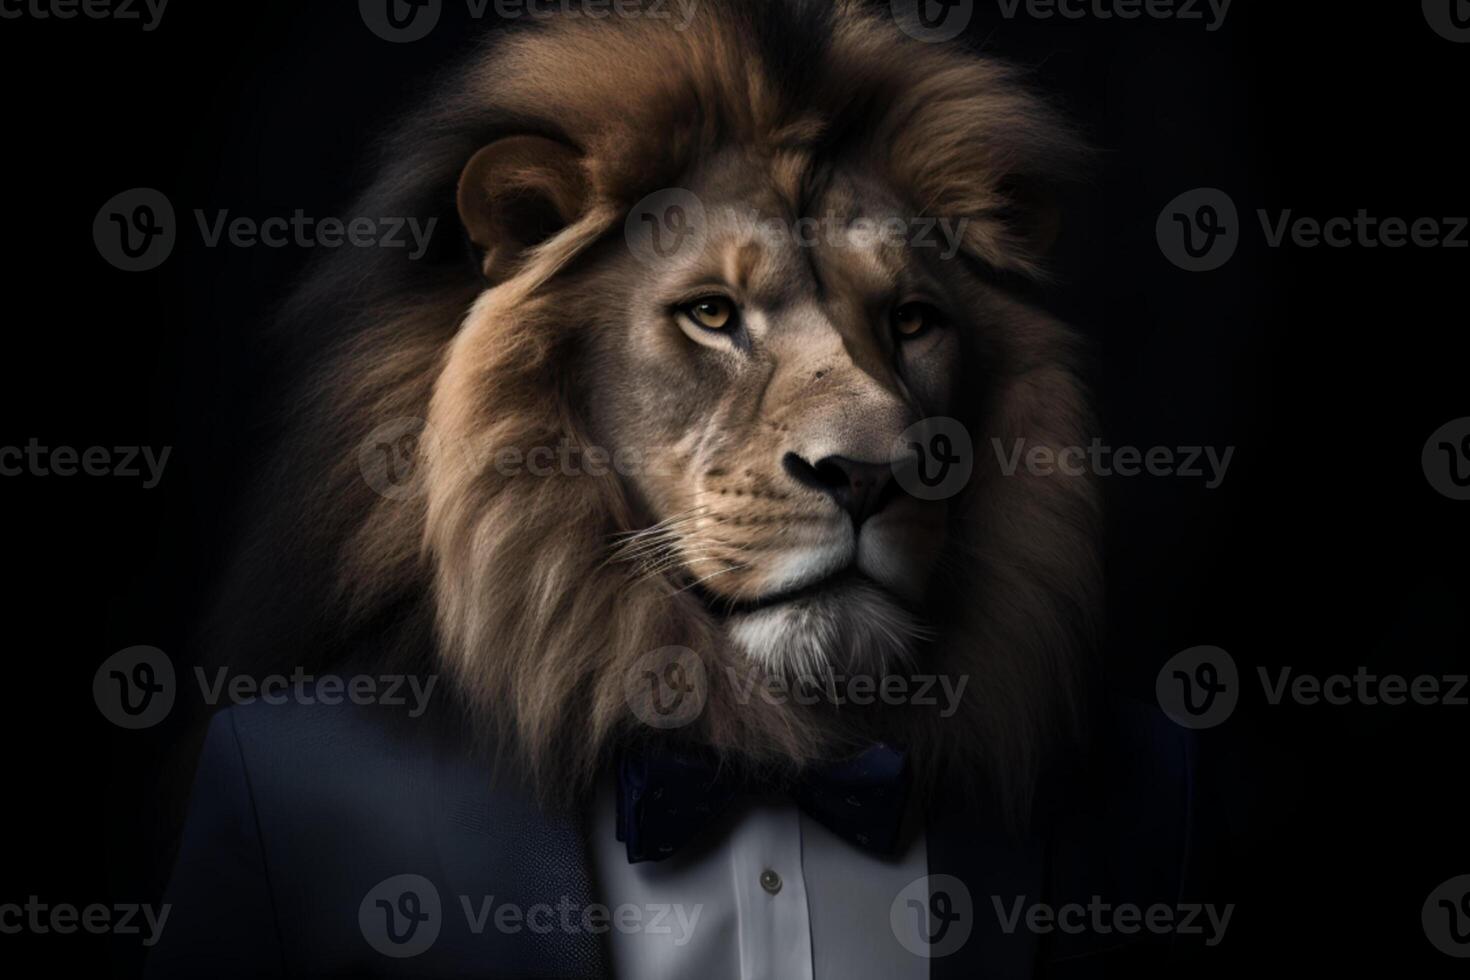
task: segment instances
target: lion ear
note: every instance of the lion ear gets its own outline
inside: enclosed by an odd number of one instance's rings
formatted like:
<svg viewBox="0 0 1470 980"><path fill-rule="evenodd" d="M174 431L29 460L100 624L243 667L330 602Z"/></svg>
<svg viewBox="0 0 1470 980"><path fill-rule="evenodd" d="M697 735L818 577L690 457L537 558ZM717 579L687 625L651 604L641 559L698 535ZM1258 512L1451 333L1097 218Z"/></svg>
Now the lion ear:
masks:
<svg viewBox="0 0 1470 980"><path fill-rule="evenodd" d="M488 145L476 153L462 172L458 189L458 213L471 241L483 252L482 271L493 286L514 275L527 250L545 242L577 219L584 210L589 191L579 152L568 145L540 136L511 136Z"/></svg>

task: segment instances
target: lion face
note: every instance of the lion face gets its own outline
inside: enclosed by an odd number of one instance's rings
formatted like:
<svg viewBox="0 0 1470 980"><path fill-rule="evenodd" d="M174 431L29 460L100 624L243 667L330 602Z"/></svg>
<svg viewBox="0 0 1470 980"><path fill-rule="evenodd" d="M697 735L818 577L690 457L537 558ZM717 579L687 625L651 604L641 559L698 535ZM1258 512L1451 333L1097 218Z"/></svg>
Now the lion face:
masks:
<svg viewBox="0 0 1470 980"><path fill-rule="evenodd" d="M422 418L420 495L340 505L362 482L353 453L312 491L324 527L342 527L340 593L356 623L410 600L434 617L434 652L475 714L516 750L539 786L556 795L585 790L620 740L645 736L624 684L651 653L675 647L696 653L708 669L709 697L684 737L763 764L800 766L878 737L911 747L929 785L967 785L1022 808L1054 740L1073 737L1097 592L1097 501L1092 481L976 465L968 483L941 501L907 494L916 423L944 416L963 424L973 443L1062 447L1085 441L1090 419L1073 333L1012 287L1040 277L1051 232L1045 192L1074 173L1083 153L1063 123L1004 65L907 38L857 3L710 0L707 14L681 34L648 22L560 22L503 38L431 116L408 128L380 188L395 202L362 213L419 213L454 198L481 275L458 262L399 285L351 270L333 273L308 299L370 319L350 343L323 411L361 438L392 417ZM920 705L845 707L743 696L729 673L884 675L909 661L922 672L968 678L969 698L946 718ZM641 205L673 188L690 208L659 249L636 240ZM497 461L562 450L616 464L538 473ZM925 221L950 224L936 248L920 244Z"/></svg>
<svg viewBox="0 0 1470 980"><path fill-rule="evenodd" d="M704 170L691 189L703 215L679 248L614 258L595 283L619 283L616 319L594 333L587 414L609 450L644 462L626 474L642 518L620 553L696 593L743 653L774 669L876 666L906 651L921 625L918 613L943 542L947 505L908 496L894 473L914 456L903 434L922 419L947 412L960 367L962 312L942 259L889 232L913 226L913 216L871 174L834 173L805 214L793 214L773 185L748 159L732 157Z"/></svg>

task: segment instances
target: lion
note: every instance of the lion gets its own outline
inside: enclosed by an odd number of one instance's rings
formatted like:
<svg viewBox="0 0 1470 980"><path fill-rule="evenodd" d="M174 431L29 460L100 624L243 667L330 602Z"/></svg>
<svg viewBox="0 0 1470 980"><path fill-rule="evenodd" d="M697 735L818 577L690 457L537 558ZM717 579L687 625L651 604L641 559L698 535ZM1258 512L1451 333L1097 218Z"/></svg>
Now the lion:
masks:
<svg viewBox="0 0 1470 980"><path fill-rule="evenodd" d="M378 174L353 213L444 218L430 255L416 264L388 252L326 258L291 303L282 322L320 347L265 492L268 505L227 585L214 632L226 659L268 649L293 660L375 656L402 669L444 672L476 729L553 801L581 800L617 745L648 737L682 737L753 765L790 772L877 738L906 746L927 791L976 793L1022 821L1053 756L1083 733L1099 594L1097 491L1091 477L1002 472L986 462L989 445L1081 445L1091 421L1077 335L1030 300L1056 230L1055 191L1085 167L1087 146L1015 68L952 46L922 43L862 4L707 0L684 31L653 18L559 19L497 34L384 148ZM916 705L841 706L741 696L736 677L923 674L971 679L953 717ZM704 667L703 711L678 732L656 733L638 721L625 681L654 651L692 650ZM952 418L972 437L974 473L959 491L936 500L905 492L914 426ZM911 228L925 217L957 230L955 254L858 233L866 227ZM363 475L389 432L406 436L407 484L388 492ZM551 452L577 465L528 467ZM814 241L772 231L826 228Z"/></svg>

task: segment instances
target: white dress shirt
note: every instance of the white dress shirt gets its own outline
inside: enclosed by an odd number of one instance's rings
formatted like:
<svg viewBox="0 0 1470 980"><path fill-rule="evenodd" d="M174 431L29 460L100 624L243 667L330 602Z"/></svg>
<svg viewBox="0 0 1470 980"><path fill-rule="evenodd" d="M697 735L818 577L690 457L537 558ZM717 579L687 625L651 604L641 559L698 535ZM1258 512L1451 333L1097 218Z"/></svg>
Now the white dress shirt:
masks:
<svg viewBox="0 0 1470 980"><path fill-rule="evenodd" d="M787 800L739 800L690 845L666 860L628 864L625 845L616 839L616 781L606 780L599 794L592 831L592 858L602 901L616 914L620 906L633 905L640 914L627 916L628 928L611 928L609 945L614 976L632 980L925 980L930 960L909 950L924 946L918 919L889 914L904 889L928 874L926 841L922 832L906 833L898 855L887 859L846 842ZM898 936L897 930L910 928L914 936Z"/></svg>

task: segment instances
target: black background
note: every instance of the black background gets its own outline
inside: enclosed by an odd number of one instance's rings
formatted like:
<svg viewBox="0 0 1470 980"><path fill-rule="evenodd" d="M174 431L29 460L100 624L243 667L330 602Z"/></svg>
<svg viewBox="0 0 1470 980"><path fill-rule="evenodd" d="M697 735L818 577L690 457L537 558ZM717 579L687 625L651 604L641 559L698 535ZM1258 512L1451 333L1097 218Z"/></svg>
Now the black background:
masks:
<svg viewBox="0 0 1470 980"><path fill-rule="evenodd" d="M1111 445L1237 447L1220 490L1190 479L1114 478L1108 482L1111 684L1147 701L1162 663L1183 648L1214 643L1231 651L1246 681L1240 709L1202 739L1227 833L1229 878L1217 901L1238 904L1227 938L1208 964L1224 976L1258 964L1307 970L1396 968L1415 976L1463 975L1464 965L1433 950L1420 927L1420 905L1437 884L1470 870L1465 814L1470 707L1267 705L1255 668L1438 675L1470 671L1465 568L1470 507L1436 494L1420 469L1420 449L1436 427L1470 413L1463 289L1470 249L1268 249L1254 211L1411 218L1467 215L1464 105L1470 51L1431 32L1416 2L1353 6L1236 0L1222 29L1176 20L1007 20L980 1L971 34L985 49L1031 66L1105 152L1092 184L1075 197L1060 248L1061 285L1048 300L1091 339L1104 437ZM0 19L0 92L4 92L4 366L0 391L0 445L174 447L160 488L118 478L0 477L5 555L4 792L0 902L157 902L158 784L177 725L126 733L102 718L91 698L92 673L111 652L139 643L163 647L186 670L191 626L234 529L229 504L267 454L262 413L282 375L261 328L310 257L303 249L204 248L193 225L194 208L248 216L348 215L368 148L481 31L452 0L436 33L418 44L388 44L367 31L351 3L173 1L156 32L126 21ZM1203 185L1227 190L1245 222L1240 252L1221 270L1193 275L1171 266L1155 244L1154 219L1176 194ZM181 246L160 270L117 272L94 249L91 223L105 200L133 186L162 189L180 212ZM0 964L30 954L97 975L138 969L137 939L0 934Z"/></svg>

